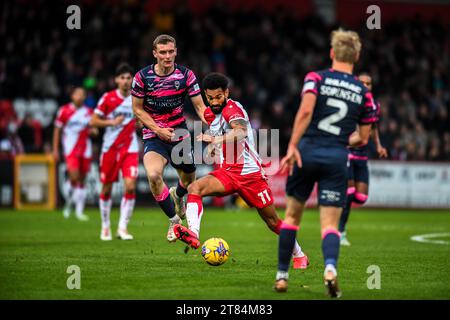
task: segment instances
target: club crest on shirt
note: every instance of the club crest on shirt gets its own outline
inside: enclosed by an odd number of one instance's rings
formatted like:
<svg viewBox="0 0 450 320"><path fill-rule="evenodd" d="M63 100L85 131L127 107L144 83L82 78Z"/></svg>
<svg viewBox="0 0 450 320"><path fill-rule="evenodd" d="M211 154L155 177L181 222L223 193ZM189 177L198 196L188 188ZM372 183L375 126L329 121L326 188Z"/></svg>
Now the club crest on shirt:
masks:
<svg viewBox="0 0 450 320"><path fill-rule="evenodd" d="M175 81L174 84L177 91L180 87L180 81L176 80L178 81Z"/></svg>
<svg viewBox="0 0 450 320"><path fill-rule="evenodd" d="M154 84L155 83L151 82L147 85L147 91L151 92L152 91L154 90Z"/></svg>

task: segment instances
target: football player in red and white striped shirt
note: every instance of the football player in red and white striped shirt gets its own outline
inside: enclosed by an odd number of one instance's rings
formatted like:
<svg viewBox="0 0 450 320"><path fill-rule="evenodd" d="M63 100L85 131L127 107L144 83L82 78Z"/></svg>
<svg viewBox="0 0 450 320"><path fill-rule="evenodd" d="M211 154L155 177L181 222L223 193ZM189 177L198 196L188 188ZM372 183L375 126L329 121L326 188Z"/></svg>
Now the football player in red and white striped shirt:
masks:
<svg viewBox="0 0 450 320"><path fill-rule="evenodd" d="M188 190L186 213L189 229L179 224L173 227L176 237L194 248L198 248L200 244L199 239L200 222L203 213L202 196L218 196L238 193L250 207L255 207L263 220L274 233L279 234L282 223L274 208L272 193L261 165L261 159L255 148L252 128L247 113L239 102L229 99L228 79L224 75L217 73L210 73L203 81L203 89L210 106L205 111L204 116L210 127L210 134L202 134L197 137L197 141L203 141L216 148L211 150L218 150L220 154L220 168L211 172L207 175L189 185ZM293 253L294 268L307 269L308 259L296 241Z"/></svg>
<svg viewBox="0 0 450 320"><path fill-rule="evenodd" d="M80 220L84 221L88 220L88 216L83 214L86 196L85 182L85 178L90 169L92 150L91 142L89 138L90 129L89 124L93 110L83 104L86 97L85 90L81 87L75 87L71 94L71 102L59 108L54 124L53 141L53 154L56 161L59 161L59 144L62 142L66 165L69 177L70 183L67 189L66 204L64 210L64 217L69 218L72 204L75 204L76 212L76 217ZM61 140L61 130L62 132L62 141Z"/></svg>
<svg viewBox="0 0 450 320"><path fill-rule="evenodd" d="M121 170L125 191L121 201L119 225L117 232L117 237L123 240L132 240L133 236L128 233L127 226L134 210L136 182L138 171L138 144L135 130L136 122L132 109L131 93L132 69L128 64L120 64L117 68L115 76L116 89L105 93L99 101L90 122L92 126L105 129L100 160L100 178L102 186L99 202L102 224L100 239L105 241L112 240L110 225L110 215L112 204L111 195L113 183L117 181Z"/></svg>

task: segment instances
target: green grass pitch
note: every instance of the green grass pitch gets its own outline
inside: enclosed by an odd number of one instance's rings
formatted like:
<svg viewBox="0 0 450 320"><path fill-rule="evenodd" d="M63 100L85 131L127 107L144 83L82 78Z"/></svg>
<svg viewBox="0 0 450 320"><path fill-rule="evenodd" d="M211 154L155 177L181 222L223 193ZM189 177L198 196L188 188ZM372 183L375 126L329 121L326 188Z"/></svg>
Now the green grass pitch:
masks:
<svg viewBox="0 0 450 320"><path fill-rule="evenodd" d="M17 212L10 210L0 210L0 299L327 299L322 281L323 266L318 215L317 210L308 210L305 214L298 238L303 249L310 257L311 265L306 271L290 270L289 292L282 294L276 293L272 290L277 264L277 237L268 230L254 210L229 211L207 208L203 217L201 240L216 236L224 238L230 244L231 256L227 263L218 267L209 266L203 260L198 250L185 253L183 243L168 243L165 238L169 221L158 208L138 208L133 217L128 230L136 237L134 241L118 241L103 242L99 240L100 220L97 209L88 209L90 222L79 222L72 218L65 220L60 211L48 212ZM343 299L450 299L450 245L413 242L409 237L420 234L450 232L450 213L441 211L385 210L369 210L359 209L353 211L349 224L349 238L353 246L341 248L338 270ZM81 271L81 290L69 290L66 285L69 265L78 265ZM369 265L378 265L381 271L381 289L368 290L367 285ZM114 234L118 218L118 208L112 212Z"/></svg>

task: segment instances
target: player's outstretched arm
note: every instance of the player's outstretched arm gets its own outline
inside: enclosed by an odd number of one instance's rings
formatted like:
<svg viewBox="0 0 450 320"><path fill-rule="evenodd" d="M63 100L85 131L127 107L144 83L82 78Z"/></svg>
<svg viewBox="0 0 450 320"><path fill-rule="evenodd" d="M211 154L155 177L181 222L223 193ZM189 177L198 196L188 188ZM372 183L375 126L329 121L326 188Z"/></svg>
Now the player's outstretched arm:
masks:
<svg viewBox="0 0 450 320"><path fill-rule="evenodd" d="M216 144L230 143L243 140L247 137L247 124L246 120L240 119L230 121L230 125L232 129L228 131L225 135L219 136L213 136L205 134L201 134L197 137L197 141L202 141L207 143Z"/></svg>
<svg viewBox="0 0 450 320"><path fill-rule="evenodd" d="M206 107L204 103L203 99L201 95L198 95L191 97L191 101L197 114L201 120L203 122L209 125L205 119L204 116L204 114Z"/></svg>
<svg viewBox="0 0 450 320"><path fill-rule="evenodd" d="M238 119L230 122L230 127L231 125L232 130L230 130L224 135L219 137L215 137L214 143L226 143L240 141L246 138L248 133L247 130L247 121L243 119Z"/></svg>
<svg viewBox="0 0 450 320"><path fill-rule="evenodd" d="M133 111L138 120L149 129L156 133L162 140L169 141L173 138L175 134L173 133L174 129L172 128L160 128L156 123L152 117L143 109L143 104L144 100L142 98L138 98L132 95L132 105Z"/></svg>
<svg viewBox="0 0 450 320"><path fill-rule="evenodd" d="M372 130L371 133L371 138L375 145L379 158L387 158L388 156L387 149L382 146L379 135L379 130L377 124L373 124Z"/></svg>
<svg viewBox="0 0 450 320"><path fill-rule="evenodd" d="M53 152L53 156L55 160L55 161L59 161L59 146L60 140L61 128L55 126L53 132L53 144L52 148Z"/></svg>
<svg viewBox="0 0 450 320"><path fill-rule="evenodd" d="M94 113L89 123L90 126L98 128L102 128L112 126L117 126L121 124L124 120L124 116L123 115L119 115L119 116L113 119L105 119L98 114Z"/></svg>

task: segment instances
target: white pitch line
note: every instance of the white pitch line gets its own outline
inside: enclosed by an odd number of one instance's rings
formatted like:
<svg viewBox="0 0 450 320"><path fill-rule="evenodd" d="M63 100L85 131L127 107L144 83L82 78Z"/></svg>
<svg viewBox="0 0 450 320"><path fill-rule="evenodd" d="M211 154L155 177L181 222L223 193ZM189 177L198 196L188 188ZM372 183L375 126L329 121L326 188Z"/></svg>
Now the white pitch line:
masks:
<svg viewBox="0 0 450 320"><path fill-rule="evenodd" d="M416 235L411 237L410 240L424 243L441 244L445 245L449 245L450 243L450 241L444 240L433 240L429 238L437 238L446 237L450 237L450 233L433 233L435 234L430 234Z"/></svg>

